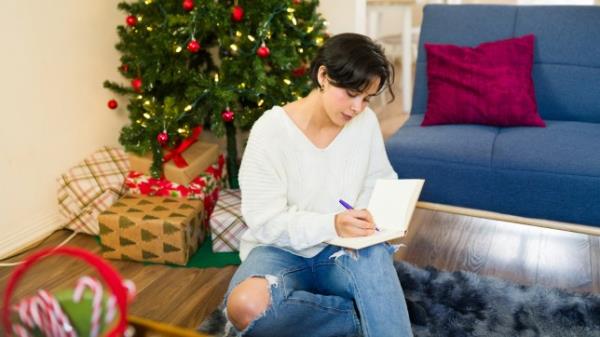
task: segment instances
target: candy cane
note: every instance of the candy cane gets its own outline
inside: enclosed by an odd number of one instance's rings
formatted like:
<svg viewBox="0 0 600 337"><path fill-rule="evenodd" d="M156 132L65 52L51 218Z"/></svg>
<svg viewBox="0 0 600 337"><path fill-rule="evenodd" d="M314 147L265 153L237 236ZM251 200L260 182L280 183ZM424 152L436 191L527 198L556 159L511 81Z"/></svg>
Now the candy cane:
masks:
<svg viewBox="0 0 600 337"><path fill-rule="evenodd" d="M37 295L29 299L23 301L17 306L13 308L19 315L21 321L31 329L38 328L48 337L77 337L75 331L64 313L55 297L43 290L39 290ZM30 335L27 329L18 324L13 324L13 330L18 337L29 337Z"/></svg>
<svg viewBox="0 0 600 337"><path fill-rule="evenodd" d="M73 296L73 301L78 302L81 300L85 287L89 287L93 291L92 310L92 317L90 333L90 337L97 337L99 333L100 325L100 320L102 309L102 300L103 290L102 286L100 282L87 276L83 276L85 277L80 278L76 286Z"/></svg>
<svg viewBox="0 0 600 337"><path fill-rule="evenodd" d="M48 305L55 314L51 316L51 320L56 320L57 325L54 325L61 336L63 335L66 337L76 337L75 331L72 325L71 325L67 316L63 311L57 299L48 293L44 291L42 296Z"/></svg>
<svg viewBox="0 0 600 337"><path fill-rule="evenodd" d="M106 308L105 323L113 322L112 321L116 314L116 297L112 294L108 299L106 304ZM123 281L123 285L126 289L127 293L127 301L130 302L135 298L136 293L136 289L135 285L132 281L127 279Z"/></svg>
<svg viewBox="0 0 600 337"><path fill-rule="evenodd" d="M16 324L17 325L13 325L13 330L16 336L21 337L30 337L30 336L27 329L26 330L23 326Z"/></svg>

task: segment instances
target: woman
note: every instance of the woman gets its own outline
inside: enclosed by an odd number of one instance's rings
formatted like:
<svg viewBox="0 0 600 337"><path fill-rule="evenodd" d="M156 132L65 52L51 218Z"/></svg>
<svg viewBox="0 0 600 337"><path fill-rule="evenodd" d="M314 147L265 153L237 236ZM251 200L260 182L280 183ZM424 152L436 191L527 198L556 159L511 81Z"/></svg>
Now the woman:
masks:
<svg viewBox="0 0 600 337"><path fill-rule="evenodd" d="M242 237L240 251L243 262L232 279L225 300L228 320L242 336L355 336L376 337L412 335L403 293L393 265L393 247L386 243L357 250L349 250L326 244L333 238L371 235L376 230L371 216L365 208L376 179L397 177L387 158L379 125L374 112L366 107L370 99L389 87L393 79L393 69L381 49L367 37L356 34L340 34L329 39L319 51L311 66L311 77L315 88L308 96L282 107L276 106L262 115L252 128L240 169L239 179L242 193L242 213L249 228ZM339 198L351 203L355 209L344 210L338 202Z"/></svg>

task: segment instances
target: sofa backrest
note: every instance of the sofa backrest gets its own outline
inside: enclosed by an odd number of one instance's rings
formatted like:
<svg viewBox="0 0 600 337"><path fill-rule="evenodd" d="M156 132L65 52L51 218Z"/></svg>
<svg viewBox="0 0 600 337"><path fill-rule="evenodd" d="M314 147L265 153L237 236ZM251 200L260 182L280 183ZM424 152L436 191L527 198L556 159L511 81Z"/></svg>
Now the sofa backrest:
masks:
<svg viewBox="0 0 600 337"><path fill-rule="evenodd" d="M535 34L534 64L533 75L538 109L543 119L556 120L583 121L600 123L600 6L521 6L499 5L427 5L424 9L416 71L412 114L422 114L426 111L427 94L426 53L424 47L424 42L455 44L465 46L475 46L484 42L525 35L531 33Z"/></svg>

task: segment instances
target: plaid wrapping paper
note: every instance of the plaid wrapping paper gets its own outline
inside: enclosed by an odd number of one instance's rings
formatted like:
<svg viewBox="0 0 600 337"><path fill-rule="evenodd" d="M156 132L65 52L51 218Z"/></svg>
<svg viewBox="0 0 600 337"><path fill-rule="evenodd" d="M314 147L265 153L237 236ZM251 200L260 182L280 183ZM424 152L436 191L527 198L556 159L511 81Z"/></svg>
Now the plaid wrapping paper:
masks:
<svg viewBox="0 0 600 337"><path fill-rule="evenodd" d="M241 194L239 190L222 190L219 196L219 198L209 222L211 231L212 247L213 252L233 252L239 250L240 238L245 231L247 227L242 217L240 208L241 206Z"/></svg>
<svg viewBox="0 0 600 337"><path fill-rule="evenodd" d="M115 203L107 210L101 213L98 219L100 224L100 238L103 256L112 259L132 260L185 265L190 257L197 249L204 238L206 232L204 224L205 213L202 200L179 199L167 197L139 196L126 195Z"/></svg>
<svg viewBox="0 0 600 337"><path fill-rule="evenodd" d="M125 184L128 189L127 193L131 195L162 196L166 196L179 198L200 199L204 199L204 208L207 214L207 219L212 213L220 191L224 184L223 178L226 174L225 165L225 159L223 155L219 155L217 162L211 165L188 185L181 185L170 181L165 178L154 178L135 171L130 171L125 180Z"/></svg>
<svg viewBox="0 0 600 337"><path fill-rule="evenodd" d="M99 233L97 217L101 212L107 209L120 197L125 194L124 180L129 168L128 158L124 151L118 148L105 146L101 148L62 175L58 179L59 186L57 195L59 211L63 219L63 226L72 230L95 235Z"/></svg>

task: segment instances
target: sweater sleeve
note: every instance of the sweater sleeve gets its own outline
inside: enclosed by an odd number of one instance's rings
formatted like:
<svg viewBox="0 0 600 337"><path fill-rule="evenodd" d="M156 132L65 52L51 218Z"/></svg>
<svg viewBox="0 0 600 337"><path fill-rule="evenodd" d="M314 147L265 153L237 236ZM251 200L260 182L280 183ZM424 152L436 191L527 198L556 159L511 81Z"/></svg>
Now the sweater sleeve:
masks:
<svg viewBox="0 0 600 337"><path fill-rule="evenodd" d="M371 135L368 169L366 178L356 203L355 208L366 208L368 204L374 186L377 179L397 179L397 174L392 167L389 161L384 145L382 133L376 117L373 112L371 117L369 115L372 126L369 130L372 130Z"/></svg>
<svg viewBox="0 0 600 337"><path fill-rule="evenodd" d="M296 250L306 249L337 237L334 222L335 213L323 214L301 210L294 206L288 205L287 191L289 186L283 163L285 159L282 152L278 149L279 144L270 135L269 124L261 123L256 123L251 131L244 154L239 173L239 179L242 198L241 211L249 230L254 238L262 244L269 244Z"/></svg>

